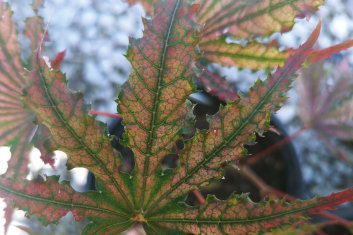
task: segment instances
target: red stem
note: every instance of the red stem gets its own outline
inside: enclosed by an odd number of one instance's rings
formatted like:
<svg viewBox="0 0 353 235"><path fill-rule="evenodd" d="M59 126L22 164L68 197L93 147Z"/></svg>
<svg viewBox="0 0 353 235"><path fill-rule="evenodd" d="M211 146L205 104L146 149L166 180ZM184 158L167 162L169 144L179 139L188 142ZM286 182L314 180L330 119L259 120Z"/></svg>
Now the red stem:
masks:
<svg viewBox="0 0 353 235"><path fill-rule="evenodd" d="M93 114L98 115L110 117L122 119L122 116L119 114L115 114L107 112L104 112L96 110L92 110L88 113L91 114Z"/></svg>
<svg viewBox="0 0 353 235"><path fill-rule="evenodd" d="M193 193L200 203L202 204L206 201L204 197L200 192L201 191L195 190L194 189Z"/></svg>
<svg viewBox="0 0 353 235"><path fill-rule="evenodd" d="M249 164L253 164L255 163L264 157L275 151L279 148L286 144L291 140L296 137L302 132L310 128L306 126L304 126L292 134L284 138L273 145L270 146L264 150L258 153L251 157L248 161Z"/></svg>

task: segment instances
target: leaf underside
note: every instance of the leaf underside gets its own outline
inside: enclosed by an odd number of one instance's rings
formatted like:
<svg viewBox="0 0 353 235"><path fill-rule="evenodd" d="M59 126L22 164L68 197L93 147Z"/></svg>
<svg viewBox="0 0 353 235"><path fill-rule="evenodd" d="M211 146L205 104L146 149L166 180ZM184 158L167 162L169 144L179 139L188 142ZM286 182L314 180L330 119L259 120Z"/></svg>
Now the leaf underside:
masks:
<svg viewBox="0 0 353 235"><path fill-rule="evenodd" d="M107 135L105 125L97 122L88 114L89 106L83 103L82 94L68 90L65 77L54 63L46 63L33 41L33 55L28 64L30 72L22 69L13 21L8 7L1 3L3 14L0 30L1 41L0 64L0 89L8 89L0 93L0 101L16 103L15 110L23 115L21 120L34 120L49 129L50 135L44 131L36 135L30 144L39 139L46 140L46 151L61 150L68 154L68 164L73 167L85 167L95 175L97 190L83 193L75 192L67 182L58 183L58 177L47 177L47 181L14 180L13 169L24 166L22 162L10 164L11 170L0 178L0 195L18 207L37 217L45 224L58 222L60 218L71 210L76 220L86 217L91 221L84 229L83 234L119 234L138 222L143 224L145 231L150 234L183 234L188 233L215 234L243 234L263 231L300 220L304 212L314 213L321 210L330 209L353 198L353 190L349 189L331 196L296 202L290 204L283 201L265 201L258 203L251 202L247 196L232 195L228 200L222 201L210 196L205 203L197 207L188 206L183 202L190 191L198 190L222 174L221 165L230 163L246 154L243 146L254 142L256 132L261 134L268 129L270 113L278 110L290 86L296 72L309 55L320 31L320 23L307 41L290 56L286 63L264 82L258 80L246 95L226 94L234 100L221 108L219 112L210 118L210 127L213 131L197 131L191 139L185 141L183 150L177 151L176 142L182 138L181 129L187 125L186 99L193 91L194 62L199 58L197 45L205 31L199 32L199 25L194 22L195 7L182 0L167 0L155 5L154 19L145 21L144 39L132 39L126 56L134 68L118 99L120 113L123 117L125 130L121 144L132 149L136 164L130 174L119 171L122 162L120 153L111 148L111 139ZM174 169L163 170L161 164L165 156L178 153L179 165ZM20 150L18 136L11 133L2 138L4 144L10 144L14 150ZM28 36L34 40L44 37L42 30L34 30ZM7 121L1 117L0 133L6 133ZM14 93L9 101L5 91ZM22 106L29 110L24 114ZM249 13L252 8L246 4ZM14 121L10 115L9 122Z"/></svg>

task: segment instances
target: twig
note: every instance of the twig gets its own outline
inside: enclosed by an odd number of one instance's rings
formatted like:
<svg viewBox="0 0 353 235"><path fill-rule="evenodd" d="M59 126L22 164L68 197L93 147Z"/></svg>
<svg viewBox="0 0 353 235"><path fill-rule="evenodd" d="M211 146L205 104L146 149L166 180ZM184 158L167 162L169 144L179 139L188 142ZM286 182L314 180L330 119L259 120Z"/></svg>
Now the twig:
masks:
<svg viewBox="0 0 353 235"><path fill-rule="evenodd" d="M201 204L205 203L206 201L204 197L200 192L201 191L195 190L194 189L193 193L197 199Z"/></svg>
<svg viewBox="0 0 353 235"><path fill-rule="evenodd" d="M122 116L119 114L115 114L107 112L104 112L96 110L92 110L88 113L91 114L93 114L98 115L110 117L122 119Z"/></svg>
<svg viewBox="0 0 353 235"><path fill-rule="evenodd" d="M291 140L296 137L302 132L310 128L306 126L304 126L298 130L294 133L286 137L279 141L275 144L270 146L264 150L258 153L251 157L248 161L249 164L253 164L255 163L264 157L275 151L279 148L286 144Z"/></svg>

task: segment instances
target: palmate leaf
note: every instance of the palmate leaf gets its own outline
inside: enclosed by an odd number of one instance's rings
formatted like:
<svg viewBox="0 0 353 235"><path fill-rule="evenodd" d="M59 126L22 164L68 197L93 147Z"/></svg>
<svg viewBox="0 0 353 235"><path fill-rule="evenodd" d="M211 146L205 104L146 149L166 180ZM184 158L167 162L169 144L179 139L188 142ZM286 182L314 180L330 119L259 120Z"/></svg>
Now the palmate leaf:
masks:
<svg viewBox="0 0 353 235"><path fill-rule="evenodd" d="M152 20L146 20L144 38L132 41L127 56L133 66L133 71L119 98L119 110L123 118L125 129L122 144L130 148L134 152L135 166L130 174L121 172L121 155L111 148L111 138L107 136L106 127L98 123L88 115L89 107L83 103L82 95L66 88L66 79L64 75L41 57L39 49L35 51L23 96L25 106L36 113L36 121L50 129L51 135L46 151L59 150L64 151L68 156L68 164L73 167L85 167L95 174L97 190L84 193L75 192L67 182L58 183L58 177L48 177L46 181L15 180L7 175L0 177L0 196L5 197L18 207L39 218L44 224L56 222L71 210L76 220L86 216L91 222L84 229L83 234L118 234L136 223L141 223L149 234L210 233L236 234L246 230L250 232L258 232L300 219L303 212L314 212L333 207L353 198L353 190L349 189L343 192L327 197L289 204L277 201L253 203L243 196L234 196L223 202L209 196L206 203L198 207L185 206L184 200L188 193L205 185L220 175L222 165L233 161L244 155L243 145L254 141L255 132L261 133L267 129L270 113L277 110L285 98L284 94L289 88L295 72L306 59L320 32L320 24L305 44L299 48L283 67L265 82L259 80L250 91L224 107L210 120L211 132L197 131L194 137L185 142L185 146L179 155L180 165L174 169L163 170L161 164L165 156L176 152L176 143L182 136L181 129L185 126L186 106L186 99L192 91L193 62L197 59L198 25L193 22L195 7L182 0L166 0L156 5L155 16ZM17 163L11 163L10 168L17 168Z"/></svg>

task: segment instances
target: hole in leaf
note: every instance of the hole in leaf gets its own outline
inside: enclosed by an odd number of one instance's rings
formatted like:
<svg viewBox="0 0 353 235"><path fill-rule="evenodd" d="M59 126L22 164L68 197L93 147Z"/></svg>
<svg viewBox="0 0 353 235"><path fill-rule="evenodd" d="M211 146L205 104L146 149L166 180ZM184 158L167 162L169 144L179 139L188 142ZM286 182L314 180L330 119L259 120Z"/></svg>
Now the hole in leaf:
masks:
<svg viewBox="0 0 353 235"><path fill-rule="evenodd" d="M95 177L93 173L92 173L88 170L86 168L78 167L79 168L75 168L69 171L69 175L70 183L72 187L75 191L81 192L85 192L91 190L96 190L95 183Z"/></svg>
<svg viewBox="0 0 353 235"><path fill-rule="evenodd" d="M165 156L162 162L162 169L164 170L168 168L176 168L178 164L178 159L179 159L177 154L169 154Z"/></svg>
<svg viewBox="0 0 353 235"><path fill-rule="evenodd" d="M184 143L182 139L179 139L176 143L177 150L178 149L180 150L184 148Z"/></svg>
<svg viewBox="0 0 353 235"><path fill-rule="evenodd" d="M121 153L122 157L120 171L127 173L131 173L135 165L134 154L132 150L128 147L124 146L119 143L119 141L121 138L124 131L124 127L121 122L122 122L122 119L116 118L115 118L109 123L108 128L108 130L110 135L114 135L115 137L112 141L112 146Z"/></svg>
<svg viewBox="0 0 353 235"><path fill-rule="evenodd" d="M11 156L10 147L9 147L4 146L0 147L0 157L1 155L0 162L0 175L4 174L7 170L8 166L8 163L6 163L10 160Z"/></svg>
<svg viewBox="0 0 353 235"><path fill-rule="evenodd" d="M190 139L195 135L196 129L194 126L193 128L189 130L190 131L182 134L182 138L185 140Z"/></svg>
<svg viewBox="0 0 353 235"><path fill-rule="evenodd" d="M231 166L225 166L224 169L224 176L219 182L213 183L206 187L200 190L201 194L206 198L208 194L215 195L218 199L222 200L226 200L233 192L237 194L248 193L251 200L255 202L259 202L261 200L259 191L257 187L250 181L239 173L238 170ZM195 206L200 204L193 192L190 192L185 202L190 205Z"/></svg>
<svg viewBox="0 0 353 235"><path fill-rule="evenodd" d="M195 119L195 126L197 129L204 130L208 130L209 128L209 123L207 121L205 115L204 117L198 118Z"/></svg>
<svg viewBox="0 0 353 235"><path fill-rule="evenodd" d="M125 146L121 146L121 144L117 149L121 154L122 155L122 159L121 164L120 171L127 173L131 173L131 172L134 168L135 164L134 155L133 151L129 148Z"/></svg>

